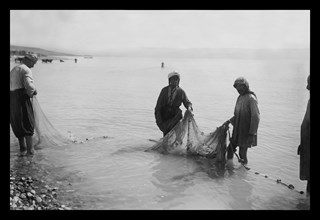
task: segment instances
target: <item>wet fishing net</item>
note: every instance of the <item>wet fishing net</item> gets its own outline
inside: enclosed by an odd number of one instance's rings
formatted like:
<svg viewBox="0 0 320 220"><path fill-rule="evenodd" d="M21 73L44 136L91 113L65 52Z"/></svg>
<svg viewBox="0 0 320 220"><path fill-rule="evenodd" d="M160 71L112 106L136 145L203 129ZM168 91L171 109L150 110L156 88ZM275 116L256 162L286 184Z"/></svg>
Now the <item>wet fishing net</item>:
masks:
<svg viewBox="0 0 320 220"><path fill-rule="evenodd" d="M46 116L41 108L36 96L35 95L32 99L32 103L34 112L35 124L34 129L33 142L34 146L52 146L52 145L56 146L60 146L64 145L69 144L76 141L70 137L66 137L59 132L50 122Z"/></svg>
<svg viewBox="0 0 320 220"><path fill-rule="evenodd" d="M110 138L113 138L105 135L103 136L89 137L82 139L75 137L71 131L68 131L68 135L64 135L54 127L54 126L49 120L42 109L36 96L34 96L31 99L33 109L34 117L34 133L32 137L32 142L33 146L37 149L39 148L46 147L63 146L71 144L82 144L89 141ZM10 133L12 132L12 138L13 136L13 132L11 128Z"/></svg>
<svg viewBox="0 0 320 220"><path fill-rule="evenodd" d="M35 147L44 146L46 147L51 146L62 146L67 145L72 143L77 144L81 144L90 140L97 139L102 139L109 138L108 136L90 137L83 139L85 140L80 140L79 138L75 138L71 131L68 131L68 136L65 136L54 127L48 119L42 109L35 95L32 99L32 102L34 113L35 122L33 140L33 144Z"/></svg>
<svg viewBox="0 0 320 220"><path fill-rule="evenodd" d="M148 151L151 150L157 151L164 154L194 155L202 156L208 158L215 158L219 161L225 161L226 146L227 134L228 126L223 126L217 127L215 131L211 133L207 134L202 133L197 125L192 113L186 109L183 119L178 122L171 131L153 145Z"/></svg>

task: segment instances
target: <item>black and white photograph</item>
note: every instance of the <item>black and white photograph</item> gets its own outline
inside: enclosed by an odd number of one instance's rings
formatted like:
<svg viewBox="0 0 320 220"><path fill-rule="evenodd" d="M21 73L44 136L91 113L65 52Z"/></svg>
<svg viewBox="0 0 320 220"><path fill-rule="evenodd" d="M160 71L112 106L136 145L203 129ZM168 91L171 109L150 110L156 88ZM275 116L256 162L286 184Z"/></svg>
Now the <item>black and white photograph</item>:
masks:
<svg viewBox="0 0 320 220"><path fill-rule="evenodd" d="M129 9L97 10L21 10L10 10L10 136L10 210L155 210L310 210L310 29L311 10L304 9L232 10L202 10L176 9L146 10Z"/></svg>

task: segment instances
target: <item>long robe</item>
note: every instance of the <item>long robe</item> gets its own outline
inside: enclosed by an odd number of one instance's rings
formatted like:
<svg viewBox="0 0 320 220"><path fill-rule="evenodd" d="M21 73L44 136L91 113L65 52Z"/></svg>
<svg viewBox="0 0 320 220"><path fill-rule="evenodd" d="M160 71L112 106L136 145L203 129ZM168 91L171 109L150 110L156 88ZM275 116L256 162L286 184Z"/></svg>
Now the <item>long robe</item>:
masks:
<svg viewBox="0 0 320 220"><path fill-rule="evenodd" d="M233 127L232 138L232 142L234 146L244 146L251 147L251 146L248 142L249 135L254 135L253 146L257 146L257 132L259 124L260 118L260 114L256 97L250 93L246 93L248 94L238 96L236 104L234 111L234 116L230 120Z"/></svg>
<svg viewBox="0 0 320 220"><path fill-rule="evenodd" d="M186 109L187 108L191 105L191 103L183 89L178 86L173 94L172 92L171 94L172 88L171 90L170 86L167 86L162 89L158 98L157 103L155 109L155 115L156 123L161 131L162 131L164 136L182 119L182 112L180 108L181 104L182 104L182 102Z"/></svg>
<svg viewBox="0 0 320 220"><path fill-rule="evenodd" d="M35 91L35 87L33 83L33 79L31 70L24 64L16 66L11 70L10 75L10 122L14 135L19 138L27 135L31 137L34 133L34 116L33 107L30 98Z"/></svg>
<svg viewBox="0 0 320 220"><path fill-rule="evenodd" d="M310 178L310 98L307 105L307 108L303 121L301 125L300 136L300 175L299 175L301 180L309 180Z"/></svg>

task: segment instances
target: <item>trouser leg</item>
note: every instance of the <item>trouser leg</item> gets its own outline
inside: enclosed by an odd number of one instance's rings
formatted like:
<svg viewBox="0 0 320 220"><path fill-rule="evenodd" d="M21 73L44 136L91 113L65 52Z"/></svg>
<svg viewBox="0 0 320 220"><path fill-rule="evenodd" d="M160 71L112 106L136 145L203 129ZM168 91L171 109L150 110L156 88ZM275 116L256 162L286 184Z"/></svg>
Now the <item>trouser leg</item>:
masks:
<svg viewBox="0 0 320 220"><path fill-rule="evenodd" d="M243 159L243 161L246 165L247 162L248 164L247 153L248 146L240 146L239 149L239 155L240 159Z"/></svg>
<svg viewBox="0 0 320 220"><path fill-rule="evenodd" d="M32 136L26 136L27 149L27 153L30 154L34 154L34 150L32 142Z"/></svg>
<svg viewBox="0 0 320 220"><path fill-rule="evenodd" d="M25 137L24 139L24 137L20 137L18 138L20 149L21 152L26 151Z"/></svg>
<svg viewBox="0 0 320 220"><path fill-rule="evenodd" d="M234 152L233 147L231 144L232 143L230 143L227 148L227 159L233 159Z"/></svg>

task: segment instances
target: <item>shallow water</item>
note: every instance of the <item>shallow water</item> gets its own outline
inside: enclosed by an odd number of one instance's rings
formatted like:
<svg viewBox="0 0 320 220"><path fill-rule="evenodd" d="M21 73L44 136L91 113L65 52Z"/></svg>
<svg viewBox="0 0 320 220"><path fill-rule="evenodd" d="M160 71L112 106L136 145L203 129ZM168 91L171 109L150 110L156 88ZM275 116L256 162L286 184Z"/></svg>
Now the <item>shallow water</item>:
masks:
<svg viewBox="0 0 320 220"><path fill-rule="evenodd" d="M185 59L119 58L95 57L91 59L78 58L78 64L70 60L63 63L56 61L50 64L38 62L32 70L38 93L37 98L44 112L56 129L66 136L70 130L74 136L80 139L105 136L110 137L105 139L96 139L80 144L72 144L62 147L42 147L32 159L32 165L47 171L44 177L54 184L59 184L64 191L61 199L68 201L77 209L267 209L310 209L310 201L308 197L273 181L272 177L286 183L294 185L296 190L305 192L306 182L299 180L299 158L296 152L299 141L300 126L305 112L309 94L306 88L306 80L309 70L309 60L271 60ZM162 134L155 124L154 109L161 88L168 84L167 75L172 69L181 72L180 85L186 92L194 107L194 117L200 129L205 133L211 132L232 116L234 107L238 93L232 86L236 77L243 76L249 80L251 90L257 94L261 118L258 134L258 146L248 150L249 166L251 170L247 171L234 159L235 168L231 169L206 159L167 155L144 151L154 144L147 139L159 139ZM10 132L10 167L18 166L22 159L15 156L18 151L18 142ZM255 173L255 171L269 175L269 179ZM165 68L160 69L161 61L165 62ZM10 62L11 67L16 64Z"/></svg>

